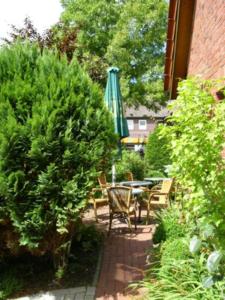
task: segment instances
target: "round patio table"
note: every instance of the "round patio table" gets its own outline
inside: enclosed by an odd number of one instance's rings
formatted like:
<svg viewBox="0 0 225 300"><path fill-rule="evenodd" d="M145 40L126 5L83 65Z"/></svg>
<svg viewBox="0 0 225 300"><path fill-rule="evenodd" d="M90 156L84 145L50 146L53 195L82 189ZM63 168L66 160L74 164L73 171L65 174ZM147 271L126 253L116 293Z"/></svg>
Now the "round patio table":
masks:
<svg viewBox="0 0 225 300"><path fill-rule="evenodd" d="M154 183L153 181L149 181L146 180L142 181L124 181L120 182L120 185L126 186L134 188L143 187L151 187L155 184Z"/></svg>
<svg viewBox="0 0 225 300"><path fill-rule="evenodd" d="M147 177L149 178L144 178L145 181L160 182L158 181L170 180L171 178L156 177Z"/></svg>

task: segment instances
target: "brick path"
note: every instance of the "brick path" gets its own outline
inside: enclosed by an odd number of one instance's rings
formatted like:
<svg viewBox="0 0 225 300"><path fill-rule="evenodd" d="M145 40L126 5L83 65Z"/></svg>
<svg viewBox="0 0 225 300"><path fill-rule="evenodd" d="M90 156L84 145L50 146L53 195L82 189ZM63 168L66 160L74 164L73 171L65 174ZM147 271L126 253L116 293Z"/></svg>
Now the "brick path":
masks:
<svg viewBox="0 0 225 300"><path fill-rule="evenodd" d="M96 291L95 299L102 300L118 300L140 298L140 290L135 292L128 288L128 285L132 282L136 282L143 278L143 272L146 267L147 250L149 249L152 243L152 236L154 228L154 225L138 225L137 230L130 233L127 227L127 225L116 219L113 222L111 234L105 239L104 251L101 268L99 279ZM99 222L98 226L104 230L106 230L108 223L108 210L105 208L101 208L98 212L99 218Z"/></svg>

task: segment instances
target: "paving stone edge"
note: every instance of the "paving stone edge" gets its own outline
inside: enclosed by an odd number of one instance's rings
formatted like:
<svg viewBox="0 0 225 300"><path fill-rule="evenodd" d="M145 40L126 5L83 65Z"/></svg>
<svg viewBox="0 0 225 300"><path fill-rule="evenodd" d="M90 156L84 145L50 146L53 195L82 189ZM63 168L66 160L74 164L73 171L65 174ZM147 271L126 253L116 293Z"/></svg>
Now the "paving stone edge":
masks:
<svg viewBox="0 0 225 300"><path fill-rule="evenodd" d="M105 239L106 237L104 236L101 247L99 252L97 264L96 269L92 283L92 286L95 287L96 287L98 282L101 268L103 259L103 255L105 246Z"/></svg>

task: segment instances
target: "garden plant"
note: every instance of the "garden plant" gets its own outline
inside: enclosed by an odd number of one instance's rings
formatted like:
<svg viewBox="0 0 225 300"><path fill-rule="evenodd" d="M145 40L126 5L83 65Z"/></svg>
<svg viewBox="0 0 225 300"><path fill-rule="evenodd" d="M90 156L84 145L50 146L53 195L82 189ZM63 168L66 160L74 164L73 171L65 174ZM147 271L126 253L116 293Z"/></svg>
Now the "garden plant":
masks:
<svg viewBox="0 0 225 300"><path fill-rule="evenodd" d="M117 160L116 167L116 180L119 181L127 180L126 176L127 172L131 172L136 180L143 180L144 178L144 162L139 153L133 151L125 150L126 149L122 150L122 156L121 158Z"/></svg>
<svg viewBox="0 0 225 300"><path fill-rule="evenodd" d="M148 288L151 299L193 299L197 300L224 299L225 293L224 263L225 245L224 233L225 225L225 191L224 187L225 181L225 162L222 154L225 144L224 136L225 128L224 116L225 112L225 105L223 101L219 102L214 99L212 91L221 87L221 81L205 81L198 78L191 78L179 83L179 95L172 105L173 114L170 118L168 125L161 128L161 136L168 138L172 163L171 176L175 177L180 189L178 203L169 210L160 214L157 230L153 239L155 243L160 243L159 260L155 268L149 268L149 274L143 284Z"/></svg>
<svg viewBox="0 0 225 300"><path fill-rule="evenodd" d="M81 217L82 212L87 202L88 194L99 171L110 157L112 148L116 140L110 115L104 107L103 96L99 88L81 68L74 58L69 65L67 58L49 50L41 50L38 45L27 42L18 42L10 46L2 46L0 50L0 183L0 260L9 255L18 255L26 250L37 256L49 252L53 257L56 268L64 267L70 250L71 241Z"/></svg>
<svg viewBox="0 0 225 300"><path fill-rule="evenodd" d="M149 176L156 176L164 177L165 175L166 166L170 165L171 163L169 146L168 144L169 142L167 137L162 137L160 133L161 133L161 127L162 126L158 125L153 132L149 135L145 150L145 173L146 177Z"/></svg>

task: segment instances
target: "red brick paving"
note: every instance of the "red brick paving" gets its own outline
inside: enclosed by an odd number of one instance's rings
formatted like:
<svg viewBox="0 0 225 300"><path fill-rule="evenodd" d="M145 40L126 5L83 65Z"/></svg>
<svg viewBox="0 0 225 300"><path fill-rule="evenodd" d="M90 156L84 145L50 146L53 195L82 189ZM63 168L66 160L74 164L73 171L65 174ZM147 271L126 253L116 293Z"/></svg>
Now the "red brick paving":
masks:
<svg viewBox="0 0 225 300"><path fill-rule="evenodd" d="M143 278L144 272L146 265L147 252L152 243L152 236L154 228L154 225L138 225L136 232L134 228L131 234L129 231L126 224L120 222L117 218L113 222L112 229L110 235L105 238L104 251L99 279L96 291L96 299L101 300L107 300L113 299L115 300L132 299L140 297L139 293L127 288L131 282L136 282ZM99 226L105 229L108 224L107 212L107 208L102 208L98 211L99 217Z"/></svg>

